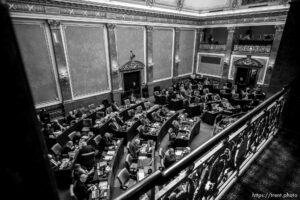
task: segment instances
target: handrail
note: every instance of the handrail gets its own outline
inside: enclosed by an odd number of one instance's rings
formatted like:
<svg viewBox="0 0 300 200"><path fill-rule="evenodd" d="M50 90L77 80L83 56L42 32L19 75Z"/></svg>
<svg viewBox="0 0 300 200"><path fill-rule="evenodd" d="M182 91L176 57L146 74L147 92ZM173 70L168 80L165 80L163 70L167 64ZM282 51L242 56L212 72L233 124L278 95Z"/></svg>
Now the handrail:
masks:
<svg viewBox="0 0 300 200"><path fill-rule="evenodd" d="M219 134L212 138L202 145L197 148L189 154L176 163L165 170L161 172L162 171L157 171L142 181L138 183L122 194L114 200L137 199L142 194L148 191L152 187L156 184L161 184L169 180L180 172L185 169L198 159L203 155L209 151L215 146L221 142L225 139L234 131L238 129L244 124L250 120L257 114L265 109L270 105L278 100L278 98L284 94L288 89L284 88L275 94L245 115L223 130Z"/></svg>

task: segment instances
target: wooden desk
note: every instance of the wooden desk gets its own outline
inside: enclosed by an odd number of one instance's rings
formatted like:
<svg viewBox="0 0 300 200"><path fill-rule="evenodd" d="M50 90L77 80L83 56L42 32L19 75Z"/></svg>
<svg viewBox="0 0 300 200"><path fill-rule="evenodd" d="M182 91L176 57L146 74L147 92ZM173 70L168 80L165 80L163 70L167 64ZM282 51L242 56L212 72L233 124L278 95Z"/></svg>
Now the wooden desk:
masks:
<svg viewBox="0 0 300 200"><path fill-rule="evenodd" d="M123 120L126 121L129 119L131 118L128 116L128 111L132 109L135 110L138 106L142 106L143 110L145 109L144 106L144 102L146 101L141 101L141 102L134 104L127 108L121 110L119 114L121 118L122 116L123 118Z"/></svg>
<svg viewBox="0 0 300 200"><path fill-rule="evenodd" d="M113 186L116 175L121 158L124 153L124 143L123 139L118 139L117 142L117 146L111 146L107 148L106 149L103 153L101 158L98 162L95 168L95 171L93 179L95 181L99 181L94 190L97 195L90 194L90 200L107 199L107 200L111 199L112 194L112 190L111 189ZM102 191L100 190L104 190L104 196L99 197L99 191Z"/></svg>
<svg viewBox="0 0 300 200"><path fill-rule="evenodd" d="M199 119L196 121L192 123L194 124L186 126L185 126L184 130L180 129L175 141L175 146L178 147L186 147L190 145L190 144L193 140L196 135L199 134L200 130L200 128L201 120Z"/></svg>

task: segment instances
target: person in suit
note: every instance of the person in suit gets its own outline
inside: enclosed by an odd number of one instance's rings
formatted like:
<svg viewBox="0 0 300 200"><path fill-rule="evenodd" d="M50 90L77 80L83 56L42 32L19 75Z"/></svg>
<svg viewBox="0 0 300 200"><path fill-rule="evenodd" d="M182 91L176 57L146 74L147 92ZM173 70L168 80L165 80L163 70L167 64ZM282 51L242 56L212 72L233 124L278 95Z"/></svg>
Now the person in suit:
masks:
<svg viewBox="0 0 300 200"><path fill-rule="evenodd" d="M169 148L164 157L164 164L165 168L167 168L174 164L176 161L176 159L175 152L173 148Z"/></svg>
<svg viewBox="0 0 300 200"><path fill-rule="evenodd" d="M152 114L152 118L154 122L162 122L163 120L161 116L160 116L158 112L153 112Z"/></svg>
<svg viewBox="0 0 300 200"><path fill-rule="evenodd" d="M172 123L173 127L173 131L177 134L179 132L180 126L179 122L176 120L175 119Z"/></svg>
<svg viewBox="0 0 300 200"><path fill-rule="evenodd" d="M173 146L175 142L177 135L173 130L173 128L169 128L168 131L169 138L170 144L170 146Z"/></svg>
<svg viewBox="0 0 300 200"><path fill-rule="evenodd" d="M134 141L129 144L129 151L130 155L134 158L137 158L138 156L138 154L140 150L140 141L139 139L135 139Z"/></svg>
<svg viewBox="0 0 300 200"><path fill-rule="evenodd" d="M72 141L68 141L66 144L66 145L61 152L62 157L66 158L69 157L69 152L72 152L74 149L73 142Z"/></svg>
<svg viewBox="0 0 300 200"><path fill-rule="evenodd" d="M105 147L106 146L110 146L114 144L113 141L112 136L113 135L107 132L104 134L103 140L104 142Z"/></svg>
<svg viewBox="0 0 300 200"><path fill-rule="evenodd" d="M117 122L115 117L114 116L109 124L109 126L112 130L116 131L120 131L121 127Z"/></svg>
<svg viewBox="0 0 300 200"><path fill-rule="evenodd" d="M45 110L47 109L42 109L39 115L40 121L44 123L45 124L50 123L50 114Z"/></svg>
<svg viewBox="0 0 300 200"><path fill-rule="evenodd" d="M76 120L76 117L74 113L72 112L74 111L69 111L69 113L66 118L67 123L69 124L72 122L70 121Z"/></svg>
<svg viewBox="0 0 300 200"><path fill-rule="evenodd" d="M92 146L87 144L86 142L82 142L81 145L81 147L79 151L77 156L78 162L78 163L83 164L81 163L82 161L82 155L85 154L93 152L95 152L95 150Z"/></svg>
<svg viewBox="0 0 300 200"><path fill-rule="evenodd" d="M86 183L88 176L84 173L82 174L81 174L79 179L80 180L76 181L74 188L74 192L78 200L88 200L89 198L89 196L94 186L88 187L88 185Z"/></svg>

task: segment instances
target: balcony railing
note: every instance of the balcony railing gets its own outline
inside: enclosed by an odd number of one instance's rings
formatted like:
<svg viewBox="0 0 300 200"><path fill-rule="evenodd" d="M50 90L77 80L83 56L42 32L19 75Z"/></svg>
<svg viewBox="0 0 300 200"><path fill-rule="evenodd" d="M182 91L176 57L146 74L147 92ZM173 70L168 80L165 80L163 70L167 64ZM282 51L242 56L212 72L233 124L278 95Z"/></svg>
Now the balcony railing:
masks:
<svg viewBox="0 0 300 200"><path fill-rule="evenodd" d="M234 51L242 52L255 53L270 53L271 49L271 45L234 45Z"/></svg>
<svg viewBox="0 0 300 200"><path fill-rule="evenodd" d="M277 132L280 124L280 118L287 98L288 90L284 89L262 103L257 107L239 119L230 126L221 131L220 133L193 151L188 155L170 167L162 171L157 170L146 178L126 191L115 199L117 200L134 199L144 199L141 197L152 192L155 186L155 199L160 200L167 199L171 196L179 193L183 195L193 195L188 199L201 199L205 195L207 200L211 197L221 197L235 180L243 173L259 153L272 139ZM183 187L187 189L187 191L179 189Z"/></svg>
<svg viewBox="0 0 300 200"><path fill-rule="evenodd" d="M212 50L221 51L225 51L226 49L226 45L224 44L200 44L200 47L198 47L202 50Z"/></svg>

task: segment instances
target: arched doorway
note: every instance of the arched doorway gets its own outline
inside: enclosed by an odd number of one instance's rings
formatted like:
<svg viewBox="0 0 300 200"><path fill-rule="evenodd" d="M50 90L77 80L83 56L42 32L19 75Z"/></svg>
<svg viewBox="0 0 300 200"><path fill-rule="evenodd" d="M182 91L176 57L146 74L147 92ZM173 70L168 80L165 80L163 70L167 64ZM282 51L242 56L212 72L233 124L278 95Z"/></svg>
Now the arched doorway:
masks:
<svg viewBox="0 0 300 200"><path fill-rule="evenodd" d="M249 54L246 58L243 58L238 60L234 62L234 66L236 67L235 78L235 84L236 84L241 87L239 88L250 87L254 87L257 83L258 76L260 71L263 67L263 65L258 61L254 59L253 60Z"/></svg>

